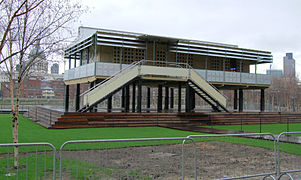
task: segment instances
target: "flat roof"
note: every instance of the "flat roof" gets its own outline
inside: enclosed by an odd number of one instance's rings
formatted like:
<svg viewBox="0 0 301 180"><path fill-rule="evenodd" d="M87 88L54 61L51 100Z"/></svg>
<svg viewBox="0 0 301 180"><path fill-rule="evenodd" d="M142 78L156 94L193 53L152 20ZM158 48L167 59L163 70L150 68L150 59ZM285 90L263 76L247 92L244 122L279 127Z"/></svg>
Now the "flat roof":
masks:
<svg viewBox="0 0 301 180"><path fill-rule="evenodd" d="M84 27L80 26L78 31L79 33L77 40L68 47L65 51L65 58L73 55L78 57L80 51L96 43L97 45L110 46L120 47L137 48L146 49L146 42L152 42L152 41L170 44L170 52L184 53L208 56L222 57L256 61L259 63L271 63L273 59L271 52L267 51L251 49L241 48L236 45L195 40L176 38L161 36L130 32L97 28L88 27Z"/></svg>

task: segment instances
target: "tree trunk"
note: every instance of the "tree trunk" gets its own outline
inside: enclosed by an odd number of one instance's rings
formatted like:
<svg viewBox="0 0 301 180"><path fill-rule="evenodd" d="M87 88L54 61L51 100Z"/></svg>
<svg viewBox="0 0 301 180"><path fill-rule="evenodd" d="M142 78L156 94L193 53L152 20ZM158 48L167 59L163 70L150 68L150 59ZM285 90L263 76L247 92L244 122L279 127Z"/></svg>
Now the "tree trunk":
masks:
<svg viewBox="0 0 301 180"><path fill-rule="evenodd" d="M13 80L10 80L10 89L11 101L12 119L12 129L13 143L18 143L18 109L17 100L15 103L14 98L14 82ZM18 166L18 156L19 154L18 147L14 146L14 168L17 168ZM12 75L11 78L12 79Z"/></svg>
<svg viewBox="0 0 301 180"><path fill-rule="evenodd" d="M18 116L17 114L19 113L14 113L12 114L13 118L12 116L13 122L13 143L18 143ZM14 146L14 168L17 168L18 166L18 160L19 154L18 147L16 146Z"/></svg>

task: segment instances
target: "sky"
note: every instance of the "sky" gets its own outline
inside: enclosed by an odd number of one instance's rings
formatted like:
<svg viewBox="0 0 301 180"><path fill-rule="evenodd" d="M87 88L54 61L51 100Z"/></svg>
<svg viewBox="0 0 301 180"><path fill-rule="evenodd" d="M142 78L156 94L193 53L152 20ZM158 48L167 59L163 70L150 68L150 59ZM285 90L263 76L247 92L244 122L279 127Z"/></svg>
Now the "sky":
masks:
<svg viewBox="0 0 301 180"><path fill-rule="evenodd" d="M300 9L301 5L301 0L82 0L82 4L88 7L88 11L80 17L79 21L74 26L76 30L78 26L84 26L134 32L155 35L214 42L233 44L243 48L264 50L272 52L274 59L271 69L283 69L283 58L287 52L292 52L296 61L296 69L297 75L301 76L301 13ZM270 68L270 64L258 66L260 73L265 73L266 69Z"/></svg>

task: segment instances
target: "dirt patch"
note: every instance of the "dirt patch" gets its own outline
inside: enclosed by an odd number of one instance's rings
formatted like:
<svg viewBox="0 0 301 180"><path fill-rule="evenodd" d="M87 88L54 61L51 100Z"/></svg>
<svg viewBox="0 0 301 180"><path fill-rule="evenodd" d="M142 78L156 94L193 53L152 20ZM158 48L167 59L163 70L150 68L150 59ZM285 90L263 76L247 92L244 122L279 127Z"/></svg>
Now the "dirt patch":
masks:
<svg viewBox="0 0 301 180"><path fill-rule="evenodd" d="M156 179L173 180L182 178L181 170L182 154L181 144L167 145L123 148L100 150L72 151L65 151L63 154L64 160L71 160L69 167L77 170L77 179L83 175L92 179L122 179L126 180L135 179ZM274 158L274 150L231 143L215 141L206 142L196 143L197 149L197 165L198 179L211 179L232 177L271 172L275 171ZM184 157L185 161L185 179L193 179L194 174L194 170L193 148L192 144L186 144ZM280 157L285 157L286 160L281 161L281 167L291 168L293 169L300 168L301 157L285 153L281 153ZM93 164L93 167L88 166L87 164ZM263 179L258 177L252 179Z"/></svg>

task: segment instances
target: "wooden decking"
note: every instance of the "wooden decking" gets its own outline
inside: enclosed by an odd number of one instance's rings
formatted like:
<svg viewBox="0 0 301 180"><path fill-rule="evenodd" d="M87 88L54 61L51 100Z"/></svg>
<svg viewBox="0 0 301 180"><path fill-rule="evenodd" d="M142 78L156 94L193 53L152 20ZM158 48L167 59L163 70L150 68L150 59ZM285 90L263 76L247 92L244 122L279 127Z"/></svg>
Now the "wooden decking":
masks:
<svg viewBox="0 0 301 180"><path fill-rule="evenodd" d="M198 124L202 122L206 122L207 124L208 118L207 114L201 113L188 113L190 114L184 113L79 113L66 113L59 118L57 122L51 128L77 128L100 127L131 127L154 126L182 126L186 124Z"/></svg>
<svg viewBox="0 0 301 180"><path fill-rule="evenodd" d="M106 127L132 127L155 126L169 127L186 130L192 130L201 125L228 125L251 124L283 123L294 123L301 122L301 113L283 113L267 112L261 113L257 112L241 113L208 113L204 112L186 113L123 113L89 112L84 113L74 112L69 112L65 113L51 109L49 109L42 107L36 107L35 109L31 109L25 116L26 116L34 121L47 128L55 128L59 129L74 128L83 128Z"/></svg>

